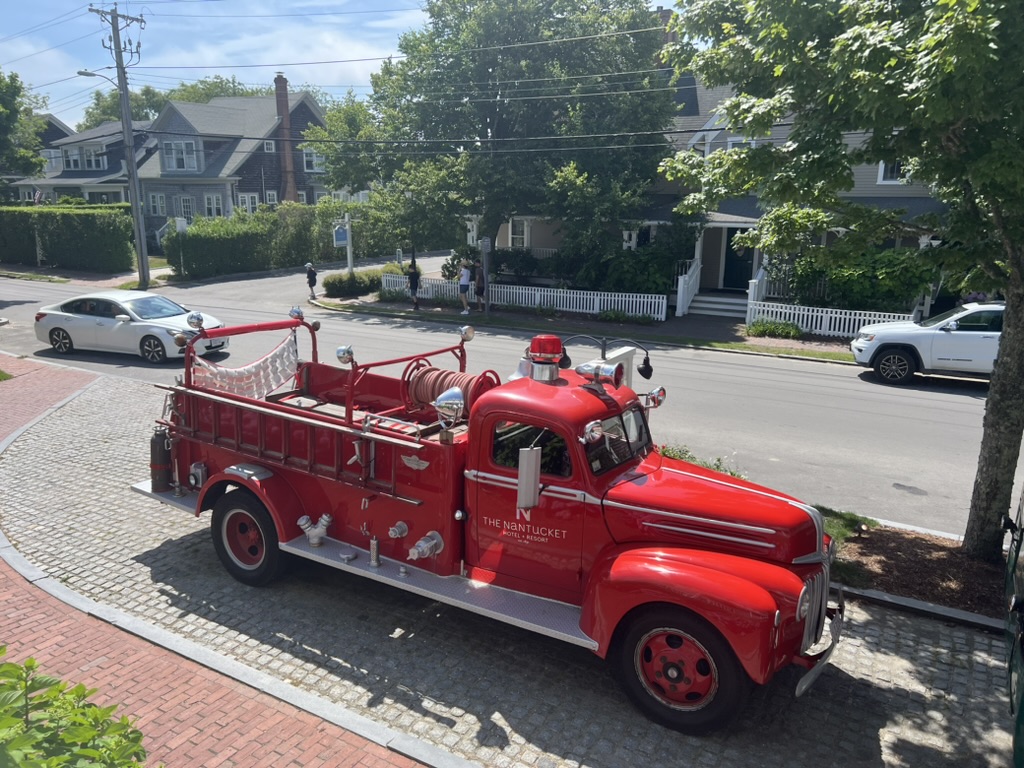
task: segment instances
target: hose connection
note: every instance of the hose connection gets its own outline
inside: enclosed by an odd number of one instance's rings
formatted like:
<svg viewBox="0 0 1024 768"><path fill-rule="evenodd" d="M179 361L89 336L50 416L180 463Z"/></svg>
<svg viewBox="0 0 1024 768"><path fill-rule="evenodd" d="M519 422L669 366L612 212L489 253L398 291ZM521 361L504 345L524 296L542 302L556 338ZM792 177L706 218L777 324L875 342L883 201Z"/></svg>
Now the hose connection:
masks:
<svg viewBox="0 0 1024 768"><path fill-rule="evenodd" d="M320 547L327 532L327 530L333 521L331 514L324 513L315 525L312 523L311 518L307 515L302 516L297 522L299 526L307 536L309 543L311 547Z"/></svg>

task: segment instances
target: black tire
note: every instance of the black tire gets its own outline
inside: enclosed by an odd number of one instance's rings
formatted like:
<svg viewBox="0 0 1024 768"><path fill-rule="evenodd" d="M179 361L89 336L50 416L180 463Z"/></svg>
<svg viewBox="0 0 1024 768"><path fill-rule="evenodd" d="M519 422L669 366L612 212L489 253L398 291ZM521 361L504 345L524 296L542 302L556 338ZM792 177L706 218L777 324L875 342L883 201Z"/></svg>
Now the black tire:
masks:
<svg viewBox="0 0 1024 768"><path fill-rule="evenodd" d="M161 364L165 362L167 358L166 349L163 343L155 336L147 335L140 341L140 355L148 362L152 364Z"/></svg>
<svg viewBox="0 0 1024 768"><path fill-rule="evenodd" d="M911 381L917 369L916 361L913 355L906 350L896 348L883 350L876 356L873 366L877 378L885 384L902 385Z"/></svg>
<svg viewBox="0 0 1024 768"><path fill-rule="evenodd" d="M674 730L689 734L700 735L726 726L740 713L749 695L752 683L729 644L713 626L693 613L681 608L659 607L642 611L626 619L628 623L614 645L610 660L620 683L631 700L649 719Z"/></svg>
<svg viewBox="0 0 1024 768"><path fill-rule="evenodd" d="M62 328L53 328L49 334L49 339L51 346L58 354L66 355L74 352L74 345L70 336L67 331Z"/></svg>
<svg viewBox="0 0 1024 768"><path fill-rule="evenodd" d="M274 580L281 572L282 558L275 526L271 517L264 505L249 493L242 490L233 490L223 495L216 503L213 509L211 528L212 540L218 556L228 573L240 582L252 586L263 586Z"/></svg>

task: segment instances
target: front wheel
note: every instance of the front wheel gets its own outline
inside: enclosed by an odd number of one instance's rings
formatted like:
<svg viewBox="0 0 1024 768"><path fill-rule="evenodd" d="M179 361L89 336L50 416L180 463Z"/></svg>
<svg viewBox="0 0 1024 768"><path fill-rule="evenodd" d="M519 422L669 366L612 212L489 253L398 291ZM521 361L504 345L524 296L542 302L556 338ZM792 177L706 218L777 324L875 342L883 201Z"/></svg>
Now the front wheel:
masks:
<svg viewBox="0 0 1024 768"><path fill-rule="evenodd" d="M213 543L218 556L228 573L242 583L252 586L263 586L271 582L279 573L283 555L279 550L277 532L271 517L263 504L246 491L236 489L225 494L217 501L213 509L211 529Z"/></svg>
<svg viewBox="0 0 1024 768"><path fill-rule="evenodd" d="M146 361L152 364L159 364L164 363L167 357L165 348L162 342L157 338L153 336L145 336L140 343L140 354Z"/></svg>
<svg viewBox="0 0 1024 768"><path fill-rule="evenodd" d="M876 358L874 364L874 370L877 377L884 383L899 385L907 383L912 379L916 369L916 363L912 355L906 351L901 349L882 350Z"/></svg>
<svg viewBox="0 0 1024 768"><path fill-rule="evenodd" d="M621 685L634 704L650 719L674 730L696 735L719 729L733 720L741 710L753 685L728 643L714 627L693 613L679 608L664 607L643 611L631 619L613 650L612 662Z"/></svg>

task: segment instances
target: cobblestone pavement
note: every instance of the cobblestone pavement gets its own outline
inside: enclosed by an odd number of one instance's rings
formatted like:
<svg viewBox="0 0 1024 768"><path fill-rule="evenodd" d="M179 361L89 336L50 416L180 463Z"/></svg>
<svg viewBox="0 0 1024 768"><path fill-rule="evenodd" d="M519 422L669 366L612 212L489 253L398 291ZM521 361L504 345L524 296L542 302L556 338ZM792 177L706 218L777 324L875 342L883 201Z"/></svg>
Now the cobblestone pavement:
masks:
<svg viewBox="0 0 1024 768"><path fill-rule="evenodd" d="M849 602L847 630L831 666L804 697L793 698L796 673L784 673L756 694L733 728L712 737L692 738L652 725L630 706L598 658L585 651L361 578L300 562L284 579L265 589L248 588L232 580L217 563L207 523L134 494L129 485L148 476L148 436L162 406L162 393L152 386L105 376L54 414L33 424L0 455L0 527L22 556L78 594L120 610L203 647L461 757L488 766L559 768L644 766L1006 766L1011 761L1002 637L866 603Z"/></svg>

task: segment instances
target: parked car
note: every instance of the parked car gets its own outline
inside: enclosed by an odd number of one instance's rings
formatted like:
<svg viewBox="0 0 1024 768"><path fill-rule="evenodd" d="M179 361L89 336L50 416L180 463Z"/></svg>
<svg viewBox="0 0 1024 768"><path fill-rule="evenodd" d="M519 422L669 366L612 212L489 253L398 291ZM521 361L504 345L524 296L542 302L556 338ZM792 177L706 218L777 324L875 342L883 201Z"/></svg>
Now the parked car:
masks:
<svg viewBox="0 0 1024 768"><path fill-rule="evenodd" d="M1004 520L1004 528L1012 533L1007 558L1005 577L1005 593L1007 601L1007 611L1005 631L1008 669L1007 687L1010 695L1010 711L1014 716L1013 749L1014 757L1013 766L1024 766L1024 563L1021 559L1021 546L1024 535L1024 495L1022 495L1015 521L1007 516Z"/></svg>
<svg viewBox="0 0 1024 768"><path fill-rule="evenodd" d="M910 381L915 373L928 373L987 378L992 372L999 345L1005 306L1003 302L979 302L965 304L920 322L901 321L864 325L850 345L857 364L874 369L876 375L883 383L904 384Z"/></svg>
<svg viewBox="0 0 1024 768"><path fill-rule="evenodd" d="M200 326L209 329L223 327L222 323L212 316L190 311L163 295L129 290L108 290L75 297L60 304L42 307L36 314L34 326L36 337L61 354L69 354L77 349L137 354L153 364L163 363L168 357L184 355L184 347L177 344L174 338L182 333L187 339L196 335ZM211 340L201 346L201 354L207 354L227 349L228 338Z"/></svg>

